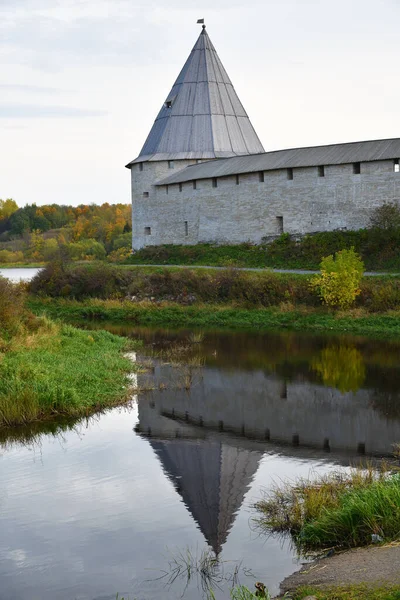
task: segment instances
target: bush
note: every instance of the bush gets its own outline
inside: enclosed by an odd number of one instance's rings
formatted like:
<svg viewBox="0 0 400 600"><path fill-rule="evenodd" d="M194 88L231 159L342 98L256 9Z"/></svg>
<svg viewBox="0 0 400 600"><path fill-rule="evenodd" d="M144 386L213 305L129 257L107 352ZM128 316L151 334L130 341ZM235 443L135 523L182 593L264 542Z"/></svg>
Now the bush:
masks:
<svg viewBox="0 0 400 600"><path fill-rule="evenodd" d="M364 270L364 265L358 254L357 255L352 247L350 250L343 250L336 253L335 256L330 255L322 259L320 267L321 274L314 276L310 281L311 288L315 290L320 298L327 306L334 307L347 308L353 304L356 298L360 293L360 285Z"/></svg>
<svg viewBox="0 0 400 600"><path fill-rule="evenodd" d="M174 271L167 269L155 270L149 273L142 269L126 269L101 263L95 263L88 265L70 265L66 266L59 262L48 264L30 283L30 289L33 293L57 297L68 297L79 299L94 297L103 299L123 297L127 295L141 299L152 298L156 300L176 301L184 304L196 302L219 303L233 303L244 306L272 306L284 302L304 303L316 305L317 300L311 291L306 277L271 273L248 273L232 269L214 271L178 270Z"/></svg>
<svg viewBox="0 0 400 600"><path fill-rule="evenodd" d="M106 256L106 252L105 248L103 244L93 239L85 239L78 242L72 242L66 245L68 250L70 258L73 260L104 260Z"/></svg>
<svg viewBox="0 0 400 600"><path fill-rule="evenodd" d="M0 276L0 335L12 334L16 332L19 327L24 316L24 305L25 295L23 285L15 284Z"/></svg>
<svg viewBox="0 0 400 600"><path fill-rule="evenodd" d="M117 298L125 295L131 276L129 271L116 269L110 265L103 263L94 263L89 265L75 266L64 265L60 260L49 264L36 275L29 284L29 290L34 293L43 294L54 297L69 297L80 299L88 297L104 298Z"/></svg>
<svg viewBox="0 0 400 600"><path fill-rule="evenodd" d="M24 262L24 256L22 251L16 251L14 252L9 250L3 249L5 250L0 250L0 263L4 263L8 264L13 263L19 263Z"/></svg>
<svg viewBox="0 0 400 600"><path fill-rule="evenodd" d="M400 209L398 205L393 203L385 203L374 210L370 220L370 226L374 228L386 230L395 229L400 229Z"/></svg>

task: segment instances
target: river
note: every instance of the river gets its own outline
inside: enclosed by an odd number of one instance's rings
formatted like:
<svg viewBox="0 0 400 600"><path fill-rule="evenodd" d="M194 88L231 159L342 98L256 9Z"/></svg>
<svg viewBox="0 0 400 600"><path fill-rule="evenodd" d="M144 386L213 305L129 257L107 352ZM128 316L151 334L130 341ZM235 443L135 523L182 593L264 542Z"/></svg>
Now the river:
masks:
<svg viewBox="0 0 400 600"><path fill-rule="evenodd" d="M55 423L49 432L37 426L34 431L0 437L0 600L115 600L117 594L131 600L175 600L181 596L191 600L205 597L202 577L194 572L187 582L184 555L196 564L204 551L220 559L213 576L216 599L229 598L229 587L235 578L252 588L259 579L275 594L282 579L297 569L299 561L288 540L261 535L255 523L253 505L275 482L344 468L363 459L390 454L400 438L400 410L399 343L340 336L319 336L293 333L203 332L165 330L112 325L106 328L116 333L142 339L145 344L137 359L148 368L136 378L139 388L147 388L133 398L131 407L113 410L75 424Z"/></svg>
<svg viewBox="0 0 400 600"><path fill-rule="evenodd" d="M0 269L0 276L7 278L14 282L24 281L28 281L34 277L41 269L39 268L26 268L20 267L22 268L6 268Z"/></svg>

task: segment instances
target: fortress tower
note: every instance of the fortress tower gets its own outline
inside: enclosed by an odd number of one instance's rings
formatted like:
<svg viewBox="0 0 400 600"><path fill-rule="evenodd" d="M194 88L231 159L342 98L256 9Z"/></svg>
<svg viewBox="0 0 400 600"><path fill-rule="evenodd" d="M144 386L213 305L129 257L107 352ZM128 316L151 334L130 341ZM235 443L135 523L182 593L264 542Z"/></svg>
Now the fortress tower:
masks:
<svg viewBox="0 0 400 600"><path fill-rule="evenodd" d="M138 157L127 165L131 172L133 224L133 249L150 244L164 243L157 224L153 223L149 213L153 215L156 207L158 191L154 184L158 181L190 165L214 159L262 153L264 149L243 107L211 41L204 26L198 39L162 107Z"/></svg>
<svg viewBox="0 0 400 600"><path fill-rule="evenodd" d="M192 245L201 242L217 244L259 243L274 239L284 233L295 236L335 230L354 230L367 227L374 210L386 202L400 204L400 138L365 141L286 149L265 152L204 28L162 107L138 158L126 166L131 169L133 232L133 250L147 245L180 244Z"/></svg>

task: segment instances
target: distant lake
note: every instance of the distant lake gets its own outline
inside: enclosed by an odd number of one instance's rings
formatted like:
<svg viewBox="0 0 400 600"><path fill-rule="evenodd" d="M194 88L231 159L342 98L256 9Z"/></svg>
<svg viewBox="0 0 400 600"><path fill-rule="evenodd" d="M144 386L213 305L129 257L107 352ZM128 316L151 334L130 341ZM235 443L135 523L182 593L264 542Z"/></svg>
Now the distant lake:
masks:
<svg viewBox="0 0 400 600"><path fill-rule="evenodd" d="M218 556L223 574L219 584L224 591L215 590L217 600L226 600L235 569L241 582L253 588L255 581L263 581L275 595L283 578L297 569L299 563L288 539L262 536L254 525L254 502L276 482L344 468L366 458L388 455L400 438L400 343L345 336L321 336L293 333L206 332L196 340L189 329L178 331L101 324L115 333L143 339L142 360L150 354L157 356L153 367L137 376L139 385L149 389L134 397L130 409L114 409L102 415L73 424L53 423L48 430L35 425L30 441L27 431L0 433L0 598L26 600L115 600L117 593L129 600L198 600L204 597L199 576L193 576L189 582L179 576L171 586L167 585L182 555L198 557L206 550ZM161 358L160 352L189 345L183 366Z"/></svg>
<svg viewBox="0 0 400 600"><path fill-rule="evenodd" d="M5 269L0 269L0 276L7 278L14 282L25 281L29 281L42 269L38 268L7 268Z"/></svg>

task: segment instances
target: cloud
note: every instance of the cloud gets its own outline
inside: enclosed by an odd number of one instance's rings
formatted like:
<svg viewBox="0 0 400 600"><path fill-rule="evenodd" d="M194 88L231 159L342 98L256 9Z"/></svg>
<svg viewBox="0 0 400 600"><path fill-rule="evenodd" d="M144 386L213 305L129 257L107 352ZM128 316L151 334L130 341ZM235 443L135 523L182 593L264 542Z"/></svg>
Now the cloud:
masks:
<svg viewBox="0 0 400 600"><path fill-rule="evenodd" d="M20 84L0 84L0 91L3 90L13 92L19 92L36 93L55 94L60 92L61 90L55 88L40 86Z"/></svg>
<svg viewBox="0 0 400 600"><path fill-rule="evenodd" d="M60 106L46 106L23 104L4 104L0 103L0 119L19 119L42 118L75 118L98 117L105 116L107 112L103 111Z"/></svg>

